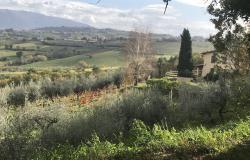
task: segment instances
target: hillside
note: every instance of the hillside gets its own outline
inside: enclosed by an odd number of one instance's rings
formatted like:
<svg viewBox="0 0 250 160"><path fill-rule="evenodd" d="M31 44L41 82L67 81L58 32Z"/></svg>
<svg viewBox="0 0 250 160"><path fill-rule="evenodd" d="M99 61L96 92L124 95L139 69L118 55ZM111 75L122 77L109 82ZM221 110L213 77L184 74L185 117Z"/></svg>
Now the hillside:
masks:
<svg viewBox="0 0 250 160"><path fill-rule="evenodd" d="M12 28L19 29L33 29L43 27L57 27L61 26L76 27L84 27L88 26L88 25L80 23L65 19L61 18L53 17L40 14L31 12L21 11L10 10L4 9L0 9L0 17L1 21L0 25L0 29Z"/></svg>

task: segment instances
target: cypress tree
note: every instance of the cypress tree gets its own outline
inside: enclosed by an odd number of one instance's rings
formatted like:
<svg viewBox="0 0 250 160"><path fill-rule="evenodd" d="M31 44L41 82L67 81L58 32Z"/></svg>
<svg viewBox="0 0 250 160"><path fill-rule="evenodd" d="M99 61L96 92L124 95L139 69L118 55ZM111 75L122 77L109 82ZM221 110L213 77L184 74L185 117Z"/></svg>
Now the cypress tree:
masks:
<svg viewBox="0 0 250 160"><path fill-rule="evenodd" d="M185 77L192 77L193 64L192 61L192 42L189 30L188 29L184 29L182 34L181 37L181 45L179 55L179 63L177 68L178 70L178 76Z"/></svg>

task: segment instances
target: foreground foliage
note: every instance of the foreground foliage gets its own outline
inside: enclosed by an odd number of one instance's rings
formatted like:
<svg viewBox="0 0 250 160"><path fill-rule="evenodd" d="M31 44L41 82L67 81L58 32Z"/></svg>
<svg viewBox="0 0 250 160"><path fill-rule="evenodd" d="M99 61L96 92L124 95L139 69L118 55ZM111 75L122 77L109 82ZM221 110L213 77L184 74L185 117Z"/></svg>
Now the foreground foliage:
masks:
<svg viewBox="0 0 250 160"><path fill-rule="evenodd" d="M88 143L80 145L76 147L69 145L60 145L50 150L42 150L37 152L34 157L37 159L63 159L67 160L84 159L152 159L192 159L196 158L209 159L216 159L219 153L225 153L234 146L250 139L250 119L246 120L235 123L231 122L223 126L217 127L213 129L209 129L202 127L192 128L180 131L175 130L174 128L170 129L164 129L160 126L156 125L150 130L142 121L134 121L128 135L124 137L123 136L118 138L117 142L102 141L97 135L94 135Z"/></svg>
<svg viewBox="0 0 250 160"><path fill-rule="evenodd" d="M250 82L247 77L231 81L222 89L218 83L175 83L164 79L156 80L150 80L147 87L139 89L122 89L108 95L104 95L97 101L87 104L80 104L72 108L68 106L69 104L61 102L53 102L52 104L40 106L34 103L19 107L0 108L0 150L1 154L0 159L97 159L193 159L197 158L206 159L217 158L217 156L227 156L227 151L232 150L239 145L243 145L245 141L249 141L250 130L249 123L250 125L249 114L249 90ZM11 88L4 88L0 98L5 99L4 92L8 93ZM223 119L220 118L220 111L223 106ZM224 98L222 95L223 89L228 91ZM103 76L101 82L106 82L106 78ZM33 91L37 89L33 88L24 91ZM35 96L31 95L26 98Z"/></svg>

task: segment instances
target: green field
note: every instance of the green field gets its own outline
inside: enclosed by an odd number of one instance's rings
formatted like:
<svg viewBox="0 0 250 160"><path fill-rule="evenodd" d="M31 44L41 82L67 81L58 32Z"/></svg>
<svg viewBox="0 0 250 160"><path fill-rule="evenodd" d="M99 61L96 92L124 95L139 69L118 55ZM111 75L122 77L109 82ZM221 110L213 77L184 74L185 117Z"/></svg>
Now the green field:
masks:
<svg viewBox="0 0 250 160"><path fill-rule="evenodd" d="M28 42L26 43L22 43L13 45L14 48L21 47L19 48L32 49L34 50L37 49L38 44L32 42Z"/></svg>
<svg viewBox="0 0 250 160"><path fill-rule="evenodd" d="M121 53L120 51L106 51L108 52L103 52L97 53L92 55L92 59L88 56L84 55L80 55L67 58L52 60L41 62L34 63L26 65L25 65L22 67L29 68L41 68L60 67L73 67L78 65L80 61L84 60L86 62L90 65L95 65L101 67L117 67L121 66L125 64L125 58Z"/></svg>
<svg viewBox="0 0 250 160"><path fill-rule="evenodd" d="M0 49L0 57L4 57L15 56L16 55L16 51L7 50L1 49Z"/></svg>
<svg viewBox="0 0 250 160"><path fill-rule="evenodd" d="M107 45L102 48L99 46L92 45L87 45L82 47L56 46L45 45L41 43L33 42L27 42L25 43L21 43L13 45L15 49L18 45L20 48L25 47L25 49L33 49L30 51L23 51L23 55L31 55L38 54L44 55L48 57L52 56L49 61L40 62L24 65L21 67L26 68L48 68L75 67L79 65L79 61L83 60L91 66L95 65L101 67L117 67L124 66L125 62L125 56L120 51L124 46L118 46L111 48ZM180 46L180 42L153 42L153 49L155 52L157 58L164 57L168 58L172 56L178 55ZM206 51L213 50L212 44L208 42L193 42L193 53L200 53ZM8 60L15 61L16 59L16 51L10 50L6 50L1 46L0 53L0 57L8 57ZM53 55L54 53L60 54L68 58L63 57L56 59ZM4 65L6 62L5 62L0 65ZM39 48L36 47L39 46Z"/></svg>
<svg viewBox="0 0 250 160"><path fill-rule="evenodd" d="M180 42L156 42L155 44L154 42L153 48L156 52L157 54L172 55L178 55L179 53L180 46ZM199 53L207 51L213 50L213 47L211 43L209 42L193 42L192 46L193 52L194 53Z"/></svg>

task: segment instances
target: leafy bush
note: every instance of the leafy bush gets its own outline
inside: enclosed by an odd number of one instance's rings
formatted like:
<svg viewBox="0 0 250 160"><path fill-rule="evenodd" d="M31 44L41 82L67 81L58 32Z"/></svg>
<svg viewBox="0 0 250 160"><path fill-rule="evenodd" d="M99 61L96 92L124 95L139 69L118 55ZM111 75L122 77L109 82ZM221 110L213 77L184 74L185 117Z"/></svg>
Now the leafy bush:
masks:
<svg viewBox="0 0 250 160"><path fill-rule="evenodd" d="M178 86L178 98L177 102L181 112L185 113L187 114L182 114L182 118L186 118L188 122L192 121L209 122L213 122L219 118L218 115L218 110L220 109L220 105L221 97L219 96L220 92L220 88L219 85L215 84L204 83L200 84L188 83L184 83Z"/></svg>
<svg viewBox="0 0 250 160"><path fill-rule="evenodd" d="M0 88L0 105L3 107L8 106L8 102L7 101L9 94L13 89L13 88L9 86L5 86L4 88Z"/></svg>
<svg viewBox="0 0 250 160"><path fill-rule="evenodd" d="M146 81L147 85L151 87L159 90L163 92L164 93L168 93L172 90L175 90L178 85L178 82L174 81L171 81L163 78L161 79L151 79Z"/></svg>
<svg viewBox="0 0 250 160"><path fill-rule="evenodd" d="M121 84L122 85L124 78L124 73L122 71L114 73L113 78L114 85L118 86L116 87L119 88L120 88Z"/></svg>
<svg viewBox="0 0 250 160"><path fill-rule="evenodd" d="M10 92L7 98L7 104L13 106L25 106L27 94L26 90L23 88L16 88Z"/></svg>
<svg viewBox="0 0 250 160"><path fill-rule="evenodd" d="M33 60L34 62L47 61L47 57L43 55L35 55L37 56L33 57Z"/></svg>
<svg viewBox="0 0 250 160"><path fill-rule="evenodd" d="M2 88L8 85L8 81L10 80L6 79L1 79L0 82L0 88Z"/></svg>
<svg viewBox="0 0 250 160"><path fill-rule="evenodd" d="M92 87L93 90L102 89L106 87L107 87L113 83L113 75L110 73L103 73L98 75L96 80Z"/></svg>
<svg viewBox="0 0 250 160"><path fill-rule="evenodd" d="M218 74L219 70L218 72L217 70L213 68L214 69L210 69L212 70L203 78L207 81L210 81L215 82L219 80L219 72Z"/></svg>
<svg viewBox="0 0 250 160"><path fill-rule="evenodd" d="M40 92L40 86L37 84L30 84L30 85L27 89L27 97L28 101L33 102L39 99L41 95Z"/></svg>
<svg viewBox="0 0 250 160"><path fill-rule="evenodd" d="M42 83L41 89L42 95L48 98L53 99L53 97L62 96L67 96L73 93L73 90L75 85L74 81L70 79L71 80L64 80L52 81L48 79Z"/></svg>
<svg viewBox="0 0 250 160"><path fill-rule="evenodd" d="M97 74L101 72L101 71L100 67L96 66L93 66L93 73Z"/></svg>
<svg viewBox="0 0 250 160"><path fill-rule="evenodd" d="M231 123L233 126L226 130L220 127L217 127L213 129L208 129L203 127L191 128L180 131L173 129L164 129L160 126L156 125L151 129L142 122L140 121L134 121L131 127L128 135L122 136L112 143L105 140L101 140L96 134L86 143L81 144L77 147L70 145L60 145L49 150L40 150L34 154L33 159L45 159L58 158L70 160L77 159L141 159L145 160L149 157L152 159L194 159L198 157L202 157L205 159L216 159L216 155L219 153L224 153L234 146L242 143L250 138L250 120L249 119L236 123Z"/></svg>
<svg viewBox="0 0 250 160"><path fill-rule="evenodd" d="M0 141L0 153L1 151L0 159L10 160L17 159L23 160L27 159L31 159L31 154L38 150L45 141L41 137L42 134L46 134L46 131L53 125L63 118L67 119L67 115L65 111L63 111L64 107L54 105L53 106L44 108L40 108L36 107L33 108L30 106L25 107L7 111L0 117L4 120L0 123L2 127L0 131L1 140Z"/></svg>
<svg viewBox="0 0 250 160"><path fill-rule="evenodd" d="M238 113L239 115L244 114L244 115L248 115L250 104L250 77L248 76L249 77L244 77L238 78L232 81L231 85L231 94L229 98L229 104L228 104L231 109L233 109L234 113Z"/></svg>
<svg viewBox="0 0 250 160"><path fill-rule="evenodd" d="M95 82L96 81L96 77L92 76L87 77L89 78L85 77L80 77L80 78L75 80L76 82L74 83L76 83L73 90L75 94L79 95L78 96L82 93L86 91L92 90Z"/></svg>
<svg viewBox="0 0 250 160"><path fill-rule="evenodd" d="M127 132L128 129L131 123L134 119L139 119L143 121L147 124L152 125L166 119L170 119L172 110L168 102L168 98L155 91L150 90L145 92L134 90L129 92L125 93L118 97L114 99L114 95L105 97L102 101L94 103L94 108L88 108L77 114L66 122L64 121L60 122L50 129L48 133L44 138L46 139L50 139L51 143L55 142L60 143L68 142L72 144L79 144L79 139L87 141L93 133L96 133L102 137L111 138L116 134L122 131Z"/></svg>

